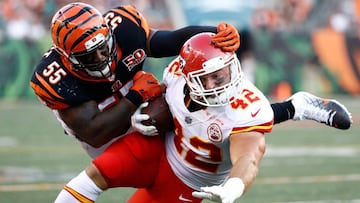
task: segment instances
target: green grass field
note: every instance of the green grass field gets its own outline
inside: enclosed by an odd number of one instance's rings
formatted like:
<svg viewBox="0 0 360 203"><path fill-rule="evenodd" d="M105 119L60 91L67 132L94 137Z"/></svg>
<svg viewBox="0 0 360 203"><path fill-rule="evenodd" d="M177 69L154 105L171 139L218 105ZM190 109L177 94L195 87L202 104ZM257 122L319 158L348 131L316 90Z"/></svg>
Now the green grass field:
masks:
<svg viewBox="0 0 360 203"><path fill-rule="evenodd" d="M338 100L344 103L353 114L354 123L351 129L345 131L333 129L310 121L295 122L291 121L275 126L272 133L267 135L267 142L268 148L257 179L249 192L244 195L238 202L245 203L295 202L320 203L360 203L360 99L339 97ZM0 203L14 203L27 202L46 203L53 202L57 194L66 182L81 171L91 160L76 142L62 133L62 129L50 110L47 109L36 101L32 102L24 101L0 101ZM99 198L98 203L124 203L134 190L130 188L120 188L107 191Z"/></svg>

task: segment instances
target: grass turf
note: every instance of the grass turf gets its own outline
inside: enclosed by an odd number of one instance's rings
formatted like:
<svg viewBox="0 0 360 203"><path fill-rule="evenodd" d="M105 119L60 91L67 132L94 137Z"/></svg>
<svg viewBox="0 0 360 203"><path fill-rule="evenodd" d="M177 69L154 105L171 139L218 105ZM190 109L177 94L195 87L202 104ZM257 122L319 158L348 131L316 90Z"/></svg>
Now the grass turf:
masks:
<svg viewBox="0 0 360 203"><path fill-rule="evenodd" d="M258 177L251 189L237 202L246 203L290 202L300 201L305 202L315 201L324 202L360 202L360 118L360 105L357 98L343 98L338 99L345 104L353 114L354 123L350 130L338 130L310 121L295 122L291 121L275 126L272 133L266 135L267 139L268 150L263 160ZM77 174L89 163L90 159L81 148L79 144L71 138L64 135L60 125L50 111L36 101L0 101L0 203L17 203L30 201L40 203L48 203L53 201L63 185L70 179ZM98 203L119 202L125 202L135 189L129 188L118 188L107 191L98 199Z"/></svg>

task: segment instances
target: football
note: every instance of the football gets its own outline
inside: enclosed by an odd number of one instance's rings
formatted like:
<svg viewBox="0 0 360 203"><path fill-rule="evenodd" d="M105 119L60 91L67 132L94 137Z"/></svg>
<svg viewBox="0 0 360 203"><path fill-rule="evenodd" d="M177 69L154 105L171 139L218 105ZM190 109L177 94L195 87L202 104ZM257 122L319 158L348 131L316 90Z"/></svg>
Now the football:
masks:
<svg viewBox="0 0 360 203"><path fill-rule="evenodd" d="M146 107L142 109L142 113L150 115L150 119L146 120L147 121L142 121L142 124L147 125L152 125L156 127L159 132L160 135L164 135L165 133L174 129L174 125L173 118L165 99L162 95L161 97L158 97L151 101L149 101L149 105Z"/></svg>

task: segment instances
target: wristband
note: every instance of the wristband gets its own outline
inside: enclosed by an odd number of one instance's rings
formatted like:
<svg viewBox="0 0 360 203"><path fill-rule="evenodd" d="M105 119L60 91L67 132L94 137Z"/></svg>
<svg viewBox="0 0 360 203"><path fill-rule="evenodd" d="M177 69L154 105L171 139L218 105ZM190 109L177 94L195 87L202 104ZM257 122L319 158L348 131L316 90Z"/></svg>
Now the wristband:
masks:
<svg viewBox="0 0 360 203"><path fill-rule="evenodd" d="M124 96L135 105L138 106L143 103L143 101L142 97L138 92L134 90L131 90Z"/></svg>
<svg viewBox="0 0 360 203"><path fill-rule="evenodd" d="M241 178L235 177L231 177L233 178L229 178L225 183L223 187L227 190L230 191L234 191L237 197L243 196L242 195L245 189L245 185Z"/></svg>

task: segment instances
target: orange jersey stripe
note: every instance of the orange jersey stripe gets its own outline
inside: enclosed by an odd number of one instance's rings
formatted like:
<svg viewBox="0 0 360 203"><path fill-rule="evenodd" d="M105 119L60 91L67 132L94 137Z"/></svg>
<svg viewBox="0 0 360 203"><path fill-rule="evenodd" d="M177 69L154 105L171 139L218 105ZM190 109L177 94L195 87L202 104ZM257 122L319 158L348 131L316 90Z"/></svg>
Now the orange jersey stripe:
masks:
<svg viewBox="0 0 360 203"><path fill-rule="evenodd" d="M40 75L36 73L36 77L43 86L45 87L45 89L32 82L30 82L30 85L33 89L35 93L38 97L40 101L50 108L53 109L64 109L70 106L69 105L58 101L55 98L62 99L64 98L62 97L58 94L53 89ZM47 90L51 93L50 94L46 91L44 90L46 89Z"/></svg>
<svg viewBox="0 0 360 203"><path fill-rule="evenodd" d="M39 81L51 94L60 99L63 99L63 97L62 97L58 94L57 93L42 77L37 73L36 72L36 77Z"/></svg>
<svg viewBox="0 0 360 203"><path fill-rule="evenodd" d="M69 105L67 104L62 103L57 101L53 99L53 97L46 92L46 91L36 84L32 82L30 82L30 86L32 87L38 98L41 102L47 106L52 109L64 109L69 107Z"/></svg>
<svg viewBox="0 0 360 203"><path fill-rule="evenodd" d="M36 95L47 98L51 98L51 96L43 89L38 85L32 82L30 82L30 85L36 94Z"/></svg>
<svg viewBox="0 0 360 203"><path fill-rule="evenodd" d="M144 29L147 38L149 38L150 33L150 29L149 25L147 21L143 16L142 14L138 12L134 6L128 5L126 6L125 6L120 7L124 9L124 10L117 8L112 9L112 11L113 11L120 14L130 20L138 26Z"/></svg>

